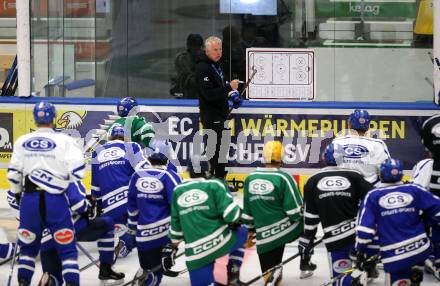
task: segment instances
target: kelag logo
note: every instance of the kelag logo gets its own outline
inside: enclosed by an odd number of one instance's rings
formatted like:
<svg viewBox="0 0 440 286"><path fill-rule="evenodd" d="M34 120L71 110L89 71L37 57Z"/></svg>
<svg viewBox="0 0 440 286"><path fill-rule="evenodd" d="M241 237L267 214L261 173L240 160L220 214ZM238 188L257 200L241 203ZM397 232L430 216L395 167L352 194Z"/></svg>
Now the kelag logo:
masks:
<svg viewBox="0 0 440 286"><path fill-rule="evenodd" d="M8 153L12 152L13 146L13 114L11 113L0 113L0 153L4 152L8 152ZM0 158L4 158L1 153ZM9 157L6 158L10 158L10 154Z"/></svg>

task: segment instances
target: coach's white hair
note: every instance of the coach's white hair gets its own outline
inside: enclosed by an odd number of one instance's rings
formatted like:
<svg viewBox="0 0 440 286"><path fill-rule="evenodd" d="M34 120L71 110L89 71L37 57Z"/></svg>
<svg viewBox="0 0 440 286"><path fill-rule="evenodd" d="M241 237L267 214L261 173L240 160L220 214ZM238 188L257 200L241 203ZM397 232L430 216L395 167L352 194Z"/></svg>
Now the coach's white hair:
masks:
<svg viewBox="0 0 440 286"><path fill-rule="evenodd" d="M213 36L208 37L205 41L205 49L207 49L211 48L212 44L215 43L219 43L220 45L222 44L222 40L220 38Z"/></svg>

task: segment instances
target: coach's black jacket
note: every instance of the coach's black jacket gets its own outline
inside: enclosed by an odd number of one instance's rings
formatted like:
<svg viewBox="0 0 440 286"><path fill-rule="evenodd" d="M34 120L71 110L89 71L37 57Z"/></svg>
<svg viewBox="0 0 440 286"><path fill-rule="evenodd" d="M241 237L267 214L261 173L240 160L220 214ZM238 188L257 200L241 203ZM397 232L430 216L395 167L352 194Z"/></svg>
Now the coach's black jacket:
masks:
<svg viewBox="0 0 440 286"><path fill-rule="evenodd" d="M226 120L229 112L228 101L228 93L233 90L230 85L225 83L226 78L223 80L212 65L214 65L218 70L219 64L212 61L205 55L203 55L196 65L196 77L199 93L199 98L200 118L203 123L212 123L218 121L222 122Z"/></svg>

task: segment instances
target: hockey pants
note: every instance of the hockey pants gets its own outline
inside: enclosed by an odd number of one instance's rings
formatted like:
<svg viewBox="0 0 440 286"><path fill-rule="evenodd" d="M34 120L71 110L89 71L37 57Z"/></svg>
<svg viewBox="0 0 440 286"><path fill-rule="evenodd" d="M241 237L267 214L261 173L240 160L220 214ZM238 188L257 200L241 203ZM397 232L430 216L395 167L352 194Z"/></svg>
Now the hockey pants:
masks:
<svg viewBox="0 0 440 286"><path fill-rule="evenodd" d="M232 247L230 252L228 265L232 264L240 269L243 259L244 253L244 245L247 239L247 229L243 227L239 227L236 231L237 238L235 243ZM189 271L190 280L192 286L206 286L210 285L215 282L214 277L214 261L200 268ZM213 285L218 285L217 283Z"/></svg>
<svg viewBox="0 0 440 286"><path fill-rule="evenodd" d="M53 235L55 248L62 261L62 274L65 282L70 283L75 286L79 284L78 255L75 243L74 229L67 199L64 194L52 194L42 191L36 191L34 192L25 192L21 200L20 207L20 222L18 232L18 241L20 248L20 256L18 262L18 279L31 282L35 267L35 259L39 252L40 248L43 230L47 227Z"/></svg>

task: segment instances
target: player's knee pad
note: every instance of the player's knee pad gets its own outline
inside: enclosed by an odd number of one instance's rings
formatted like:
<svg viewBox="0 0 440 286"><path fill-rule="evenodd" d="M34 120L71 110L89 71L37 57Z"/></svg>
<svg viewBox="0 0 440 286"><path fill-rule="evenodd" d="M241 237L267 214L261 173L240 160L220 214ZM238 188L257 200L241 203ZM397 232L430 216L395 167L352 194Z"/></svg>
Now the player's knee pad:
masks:
<svg viewBox="0 0 440 286"><path fill-rule="evenodd" d="M411 269L411 274L410 278L411 284L412 286L416 286L420 285L423 280L423 268L418 266L413 266Z"/></svg>

